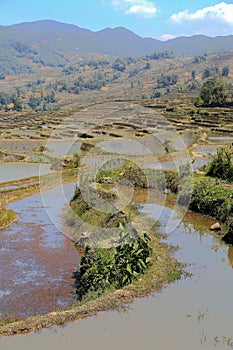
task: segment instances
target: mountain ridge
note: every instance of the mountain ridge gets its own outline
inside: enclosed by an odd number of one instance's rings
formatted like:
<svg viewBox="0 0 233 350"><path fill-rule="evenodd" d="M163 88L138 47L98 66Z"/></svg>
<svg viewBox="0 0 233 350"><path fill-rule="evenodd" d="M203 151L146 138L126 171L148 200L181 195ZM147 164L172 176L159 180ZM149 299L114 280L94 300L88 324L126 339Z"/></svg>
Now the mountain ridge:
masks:
<svg viewBox="0 0 233 350"><path fill-rule="evenodd" d="M233 35L215 37L215 38L202 35L186 36L179 37L165 41L152 38L143 38L127 28L120 26L113 28L105 28L98 31L94 31L77 26L77 25L60 22L53 20L47 19L38 21L17 23L9 26L0 26L0 55L1 69L3 74L18 74L22 72L30 71L30 61L39 65L61 67L66 65L74 59L89 58L94 54L101 56L107 55L111 57L141 57L152 53L156 51L171 51L177 56L191 56L199 54L233 50Z"/></svg>

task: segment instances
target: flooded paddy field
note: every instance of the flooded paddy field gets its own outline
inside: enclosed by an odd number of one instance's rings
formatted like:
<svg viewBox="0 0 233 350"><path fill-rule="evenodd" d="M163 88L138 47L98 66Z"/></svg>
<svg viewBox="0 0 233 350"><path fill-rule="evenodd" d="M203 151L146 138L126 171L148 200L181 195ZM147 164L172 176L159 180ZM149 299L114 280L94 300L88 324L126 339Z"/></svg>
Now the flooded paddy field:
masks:
<svg viewBox="0 0 233 350"><path fill-rule="evenodd" d="M10 318L24 317L59 309L71 304L75 300L72 294L73 286L72 273L79 261L79 254L68 236L68 228L64 226L61 215L65 204L64 199L56 197L56 191L54 188L45 192L45 196L51 197L54 201L50 202L53 217L49 216L48 212L49 208L45 208L43 201L40 194L29 197L17 202L11 204L7 207L12 209L17 213L18 217L11 227L4 229L0 231L1 241L0 256L1 266L5 266L1 271L0 283L1 317L5 316ZM72 196L74 184L68 184L64 186L69 199Z"/></svg>
<svg viewBox="0 0 233 350"><path fill-rule="evenodd" d="M1 350L22 349L29 349L33 346L35 350L47 347L52 350L71 349L78 344L85 345L85 349L110 349L128 348L133 349L150 349L155 347L164 350L171 348L175 350L198 349L211 350L219 348L223 350L231 348L232 344L232 316L233 312L231 300L233 287L232 270L233 266L232 253L232 248L225 245L218 237L209 232L209 226L213 223L213 219L189 212L183 218L169 206L162 207L157 201L156 191L150 194L150 201L146 202L145 192L139 190L134 198L144 216L159 220L161 233L166 235L164 242L177 246L176 257L179 261L187 264L187 271L192 275L168 286L164 291L139 299L119 310L99 313L97 316L68 323L62 327L54 327L43 330L38 333L0 338ZM167 225L172 222L172 228Z"/></svg>

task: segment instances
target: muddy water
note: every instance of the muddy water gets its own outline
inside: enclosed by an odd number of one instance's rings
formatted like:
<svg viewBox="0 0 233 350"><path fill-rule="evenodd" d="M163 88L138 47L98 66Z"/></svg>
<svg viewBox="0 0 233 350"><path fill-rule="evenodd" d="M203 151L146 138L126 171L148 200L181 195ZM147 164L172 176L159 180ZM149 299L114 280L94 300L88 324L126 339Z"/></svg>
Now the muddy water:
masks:
<svg viewBox="0 0 233 350"><path fill-rule="evenodd" d="M43 164L27 163L21 162L23 163L15 162L10 162L8 163L0 163L0 182L10 181L13 180L17 180L33 176L37 176L47 174L51 172L50 165L48 164Z"/></svg>
<svg viewBox="0 0 233 350"><path fill-rule="evenodd" d="M177 160L179 159L175 159L172 161L161 161L157 160L152 163L149 163L145 164L145 168L156 169L168 169L179 170L180 165L182 164L186 164L189 162L191 162L192 169L195 170L196 170L207 164L211 161L211 159L206 157L207 158L197 158L193 160L191 158L184 157L183 159Z"/></svg>
<svg viewBox="0 0 233 350"><path fill-rule="evenodd" d="M73 243L65 236L60 231L66 232L68 228L63 226L61 214L67 197L68 201L74 191L74 184L68 184L63 187L66 195L63 197L57 196L57 187L44 192L44 198L47 197L51 200L46 202L46 210L40 195L35 195L14 203L8 206L18 214L18 220L10 227L0 231L0 238L1 242L0 251L0 263L1 267L0 282L0 316L10 317L25 316L30 316L34 314L42 313L58 309L71 304L73 302L72 273L79 260L78 252L74 247ZM47 211L51 214L49 218Z"/></svg>
<svg viewBox="0 0 233 350"><path fill-rule="evenodd" d="M44 330L37 334L33 333L25 335L4 338L0 339L1 350L30 349L38 350L44 348L52 350L73 349L77 347L85 349L107 350L111 349L116 350L120 349L149 350L153 349L164 350L230 349L233 336L233 305L232 301L233 281L232 258L233 254L232 249L223 244L218 237L211 234L208 229L213 220L196 214L188 213L182 221L178 214L168 207L163 208L157 203L150 200L147 204L143 204L144 198L140 195L136 200L141 203L141 211L146 217L159 218L161 224L160 231L163 233L167 231L167 223L172 219L174 226L174 230L168 234L166 242L180 246L175 254L179 261L188 263L187 269L193 277L185 278L169 286L164 290L149 297L137 300L124 309L116 311L103 312L94 317L69 323L64 328L58 327Z"/></svg>
<svg viewBox="0 0 233 350"><path fill-rule="evenodd" d="M204 156L209 156L211 159L211 156L215 155L217 152L218 145L198 145L195 149L195 153L200 154Z"/></svg>
<svg viewBox="0 0 233 350"><path fill-rule="evenodd" d="M208 140L214 143L221 144L228 144L233 142L233 137L231 136L208 136Z"/></svg>
<svg viewBox="0 0 233 350"><path fill-rule="evenodd" d="M80 148L82 144L82 142L78 142L74 140L69 140L71 141L49 141L46 145L47 149L45 153L53 157L63 156L72 155L76 152L80 152Z"/></svg>

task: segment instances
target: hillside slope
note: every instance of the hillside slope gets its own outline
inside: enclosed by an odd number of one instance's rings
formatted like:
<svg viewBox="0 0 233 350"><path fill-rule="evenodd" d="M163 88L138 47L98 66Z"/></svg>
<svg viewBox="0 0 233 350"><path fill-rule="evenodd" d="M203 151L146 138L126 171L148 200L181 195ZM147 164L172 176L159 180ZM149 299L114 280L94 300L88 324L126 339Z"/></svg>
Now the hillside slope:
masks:
<svg viewBox="0 0 233 350"><path fill-rule="evenodd" d="M40 21L24 23L8 26L0 26L0 55L1 69L0 73L5 74L17 74L32 71L35 64L43 66L62 67L75 60L77 61L80 57L91 57L92 54L107 55L111 57L122 56L130 56L135 57L144 56L155 51L173 51L176 56L188 56L196 54L223 51L233 49L233 36L211 38L206 36L198 35L191 37L181 37L164 42L150 38L142 38L124 27L108 28L96 32L73 25L49 20Z"/></svg>

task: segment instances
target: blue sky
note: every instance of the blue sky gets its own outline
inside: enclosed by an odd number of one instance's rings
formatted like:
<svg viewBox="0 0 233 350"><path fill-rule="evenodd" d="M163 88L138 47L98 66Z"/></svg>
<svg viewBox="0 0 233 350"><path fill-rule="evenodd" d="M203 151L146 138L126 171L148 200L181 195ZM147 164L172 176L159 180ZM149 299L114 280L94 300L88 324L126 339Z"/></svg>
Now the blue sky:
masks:
<svg viewBox="0 0 233 350"><path fill-rule="evenodd" d="M233 34L233 0L231 1L188 0L42 0L38 1L28 0L0 0L0 25L7 25L21 22L38 20L43 19L51 19L73 24L96 31L108 27L124 26L142 37L151 37L163 40L178 36L185 35L203 34L212 36Z"/></svg>

